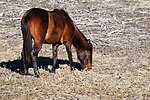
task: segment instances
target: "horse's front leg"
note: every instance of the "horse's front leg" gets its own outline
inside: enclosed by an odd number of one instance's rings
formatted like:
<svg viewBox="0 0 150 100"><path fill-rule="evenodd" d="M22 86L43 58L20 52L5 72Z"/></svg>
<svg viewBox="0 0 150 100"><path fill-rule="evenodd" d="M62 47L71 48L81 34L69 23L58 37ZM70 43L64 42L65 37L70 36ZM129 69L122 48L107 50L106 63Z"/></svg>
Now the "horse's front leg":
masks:
<svg viewBox="0 0 150 100"><path fill-rule="evenodd" d="M55 73L57 61L58 55L57 57L58 48L59 44L52 44L52 48L53 56L53 65L51 71L53 73Z"/></svg>
<svg viewBox="0 0 150 100"><path fill-rule="evenodd" d="M71 70L74 70L75 69L73 63L72 55L71 46L66 46L66 48L69 60L70 64Z"/></svg>
<svg viewBox="0 0 150 100"><path fill-rule="evenodd" d="M39 77L39 73L37 63L38 50L39 51L37 48L33 48L31 52L31 56L34 69L34 73L35 77Z"/></svg>

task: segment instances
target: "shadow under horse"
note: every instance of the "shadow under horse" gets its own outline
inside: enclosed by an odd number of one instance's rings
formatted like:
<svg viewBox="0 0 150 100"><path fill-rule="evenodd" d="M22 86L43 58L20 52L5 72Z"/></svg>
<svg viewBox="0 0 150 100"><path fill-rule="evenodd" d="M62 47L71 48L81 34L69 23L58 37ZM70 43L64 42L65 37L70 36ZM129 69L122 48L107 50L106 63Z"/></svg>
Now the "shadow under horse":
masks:
<svg viewBox="0 0 150 100"><path fill-rule="evenodd" d="M5 62L0 62L0 67L9 69L10 70L13 72L19 73L20 74L24 74L24 70L23 61L20 59L16 59L16 60ZM53 60L51 58L47 57L38 57L37 61L38 63L38 68L45 69L43 70L49 71L48 66L51 65L52 67L53 63ZM69 61L67 60L58 59L57 62L57 68L59 68L59 65L68 64L69 64ZM76 62L73 62L75 66L76 69L81 70L81 66L80 63ZM30 65L28 66L32 67L34 66ZM30 75L32 74L27 74Z"/></svg>

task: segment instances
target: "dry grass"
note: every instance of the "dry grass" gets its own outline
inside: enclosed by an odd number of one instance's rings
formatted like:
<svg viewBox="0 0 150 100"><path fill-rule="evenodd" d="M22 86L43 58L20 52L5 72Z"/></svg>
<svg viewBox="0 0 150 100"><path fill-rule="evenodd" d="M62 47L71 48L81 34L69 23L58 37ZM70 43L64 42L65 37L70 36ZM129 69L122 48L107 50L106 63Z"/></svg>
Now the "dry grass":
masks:
<svg viewBox="0 0 150 100"><path fill-rule="evenodd" d="M150 4L149 0L75 0L77 1L69 0L41 0L37 1L33 0L1 0L0 3L0 99L3 100L72 100L139 100L150 100L150 13ZM76 69L75 71L71 72L69 67L66 63L67 56L64 48L62 45L59 49L59 62L61 63L55 74L50 73L41 68L40 69L40 78L36 78L32 76L33 72L32 68L29 70L32 75L24 76L19 74L21 67L21 62L18 58L20 57L20 53L22 48L22 38L20 28L20 21L21 17L25 11L32 7L40 7L51 10L55 8L62 8L66 10L79 28L83 32L86 37L90 38L94 46L93 66L92 70L82 72ZM45 67L45 66L51 68L51 57L52 53L50 45L44 45L40 53L39 64L40 66ZM74 61L78 62L75 51L73 48L73 53Z"/></svg>

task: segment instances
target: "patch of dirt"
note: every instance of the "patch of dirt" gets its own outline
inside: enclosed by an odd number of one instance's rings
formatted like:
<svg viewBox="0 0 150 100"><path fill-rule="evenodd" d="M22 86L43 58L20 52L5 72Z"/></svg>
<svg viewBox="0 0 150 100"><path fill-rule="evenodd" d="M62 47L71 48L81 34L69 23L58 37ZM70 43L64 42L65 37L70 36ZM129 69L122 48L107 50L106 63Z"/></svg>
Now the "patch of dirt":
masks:
<svg viewBox="0 0 150 100"><path fill-rule="evenodd" d="M46 100L66 100L70 99L77 100L108 100L117 99L146 100L150 99L150 0L74 0L37 0L39 1L31 0L1 0L0 3L0 99L5 100L13 100L11 99L20 100ZM49 73L45 68L51 68L52 64L52 52L51 45L44 45L40 52L38 61L39 63L40 78L36 78L32 76L33 72L32 68L28 69L31 74L32 75L24 76L19 73L22 69L22 64L20 58L22 47L22 38L20 26L20 21L25 11L33 7L38 7L43 8L48 10L52 10L55 8L61 8L67 11L74 22L87 38L91 39L94 46L93 67L91 70L82 72L77 69L71 73L68 63L68 58L64 46L60 46L59 51L59 67L56 71L56 74ZM76 67L80 66L79 62L77 59L75 51L73 47L73 57Z"/></svg>

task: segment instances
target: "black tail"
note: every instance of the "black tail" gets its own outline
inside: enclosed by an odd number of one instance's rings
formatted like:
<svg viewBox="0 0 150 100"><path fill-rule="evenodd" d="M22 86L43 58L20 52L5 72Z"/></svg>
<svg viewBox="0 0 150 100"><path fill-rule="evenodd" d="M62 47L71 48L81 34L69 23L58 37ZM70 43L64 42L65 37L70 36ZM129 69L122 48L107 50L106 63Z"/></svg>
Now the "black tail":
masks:
<svg viewBox="0 0 150 100"><path fill-rule="evenodd" d="M28 24L28 23L25 19L25 17L23 17L21 21L21 26L23 38L23 46L22 57L23 61L27 64L31 64L31 56L32 44L32 40L29 29Z"/></svg>

